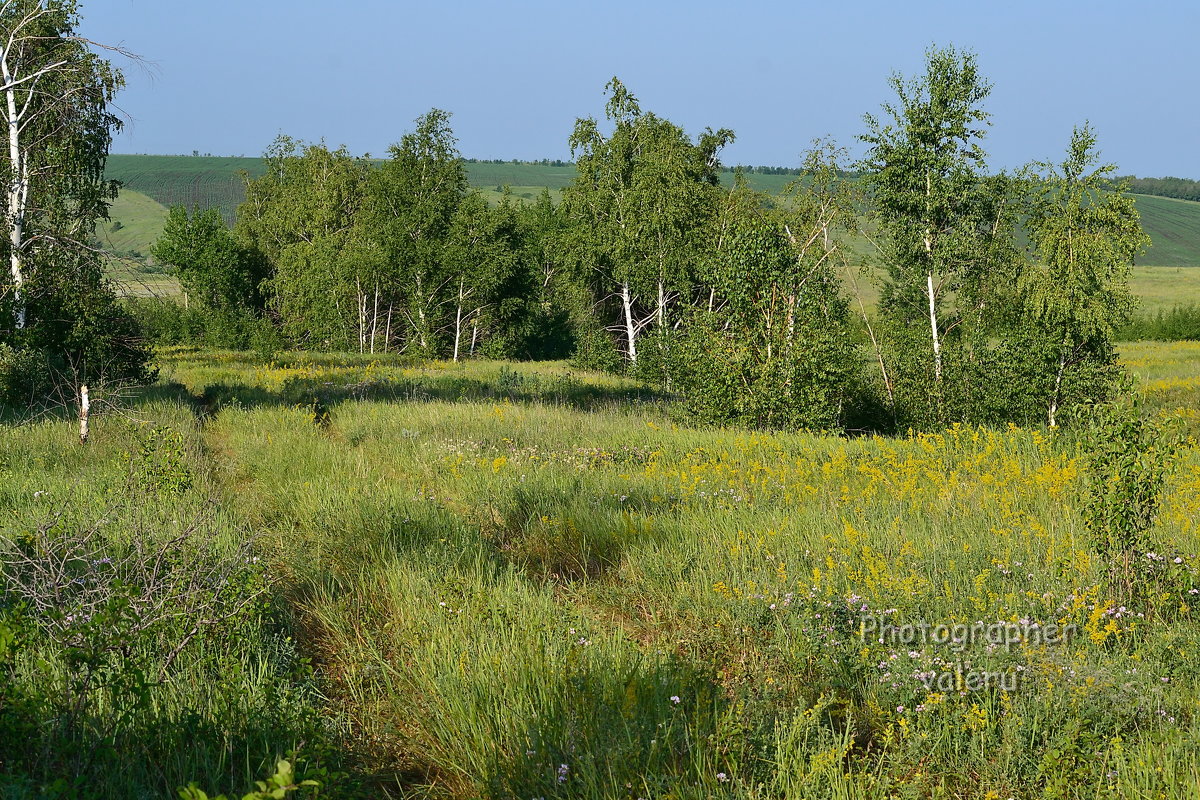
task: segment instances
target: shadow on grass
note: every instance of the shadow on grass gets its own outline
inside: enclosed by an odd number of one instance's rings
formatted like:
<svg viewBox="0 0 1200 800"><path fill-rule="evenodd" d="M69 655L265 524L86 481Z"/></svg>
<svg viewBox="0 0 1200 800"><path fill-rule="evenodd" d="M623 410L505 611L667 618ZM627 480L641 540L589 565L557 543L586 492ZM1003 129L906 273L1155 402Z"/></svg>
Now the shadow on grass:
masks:
<svg viewBox="0 0 1200 800"><path fill-rule="evenodd" d="M268 406L312 408L317 415L342 403L360 401L403 403L439 402L490 402L535 403L587 411L623 409L663 405L671 400L670 395L646 386L620 388L591 385L571 377L515 376L502 374L496 382L453 376L440 376L412 379L341 382L302 377L289 377L277 391L241 383L220 382L208 385L200 395L189 395L202 416L227 407L252 408ZM160 387L149 387L145 399L179 398L177 384Z"/></svg>

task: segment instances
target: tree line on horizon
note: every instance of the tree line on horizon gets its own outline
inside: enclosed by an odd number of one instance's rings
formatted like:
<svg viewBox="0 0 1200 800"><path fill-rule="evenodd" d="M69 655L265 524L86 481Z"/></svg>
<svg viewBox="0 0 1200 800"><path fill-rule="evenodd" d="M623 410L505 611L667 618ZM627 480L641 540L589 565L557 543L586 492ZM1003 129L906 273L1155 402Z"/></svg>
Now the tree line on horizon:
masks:
<svg viewBox="0 0 1200 800"><path fill-rule="evenodd" d="M898 428L1009 421L1060 424L1063 409L1110 393L1119 373L1112 338L1133 308L1128 279L1133 258L1148 242L1131 199L1097 160L1095 133L1086 125L1075 131L1062 164L1036 164L1018 174L988 172L982 145L989 118L982 105L990 90L971 53L947 48L928 51L925 74L909 80L892 77L896 100L866 119L868 156L853 165L833 143L817 142L781 198L754 192L740 176L731 189L720 187L720 152L734 137L732 131L707 129L695 137L650 111L616 78L606 86L605 120L578 119L569 143L578 174L556 205L547 192L530 205L505 197L492 206L470 188L446 111L433 109L376 164L341 149L281 137L266 151L267 172L250 181L233 231L211 213L174 208L154 256L176 267L189 299L210 314L202 336L212 345L250 346L256 335L306 349L409 353L427 358L573 358L580 366L628 372L677 391L693 418L755 427ZM877 315L851 308L840 283L848 263L847 240L865 207L870 218L876 265L886 274Z"/></svg>
<svg viewBox="0 0 1200 800"><path fill-rule="evenodd" d="M765 428L904 430L956 423L1061 423L1064 409L1111 394L1119 375L1112 338L1133 307L1128 282L1133 257L1148 243L1125 185L1112 182L1113 167L1097 164L1095 133L1086 125L1075 131L1062 164L1035 164L1018 173L990 173L982 145L989 122L983 104L991 89L970 52L933 48L919 77L890 79L897 99L866 119L867 156L853 164L833 142L816 142L782 197L755 193L740 174L731 188L722 187L720 153L734 132L708 129L695 136L643 107L616 77L607 86L604 119L578 119L569 142L578 174L555 204L547 191L529 205L507 196L492 206L470 187L447 113L433 108L379 161L281 135L267 150L265 173L248 181L232 230L215 210L173 208L153 255L176 270L186 303L133 301L129 319L99 276L99 257L85 245L114 190L101 176L116 118L103 112L120 80L99 58L90 63L94 88L74 170L76 184L38 180L38 205L19 206L23 164L9 161L5 250L11 268L3 299L9 322L0 334L4 399L44 395L49 376L69 374L71 386L113 374L135 381L151 378L148 352L136 337L135 321L153 339L221 347L403 353L422 358L570 358L580 366L629 373L673 391L693 420ZM882 283L878 313L852 307L841 286L849 259L847 243L865 209ZM32 231L55 248L17 239ZM30 160L59 155L30 146ZM57 121L47 100L47 127Z"/></svg>

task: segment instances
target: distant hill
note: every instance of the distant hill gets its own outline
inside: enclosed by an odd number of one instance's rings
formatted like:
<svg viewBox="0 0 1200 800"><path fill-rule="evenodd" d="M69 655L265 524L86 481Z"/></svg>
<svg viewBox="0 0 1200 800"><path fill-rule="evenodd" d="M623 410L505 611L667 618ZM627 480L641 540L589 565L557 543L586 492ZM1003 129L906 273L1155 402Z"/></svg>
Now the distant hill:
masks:
<svg viewBox="0 0 1200 800"><path fill-rule="evenodd" d="M176 204L219 208L226 221L232 223L238 205L244 198L244 175L256 178L266 170L262 158L182 156L111 155L108 162L107 176L122 181L125 187L166 208ZM1200 202L1138 194L1135 201L1154 245L1136 263L1164 267L1200 267ZM556 201L575 175L574 164L490 162L467 162L468 182L495 203L506 185L519 200L531 200L547 187ZM153 225L144 218L164 213L130 197L128 206L113 212L113 218L129 228L124 238L133 240L136 231L149 236ZM745 176L753 188L773 194L779 194L794 177L788 174L766 174L756 171ZM726 186L732 184L734 174L725 171L721 177ZM125 250L142 250L131 245Z"/></svg>
<svg viewBox="0 0 1200 800"><path fill-rule="evenodd" d="M251 177L257 177L265 171L265 162L259 158L190 156L110 155L106 167L106 178L120 180L124 187L147 196L168 208L174 205L197 206L201 208L218 207L228 223L233 223L237 206L245 199L243 171Z"/></svg>
<svg viewBox="0 0 1200 800"><path fill-rule="evenodd" d="M124 187L144 195L169 208L174 205L218 207L228 223L233 223L237 206L245 199L244 175L252 178L260 176L267 169L262 158L195 156L109 155L106 171L107 178L120 180ZM557 201L561 192L576 176L574 164L466 162L469 183L494 202L499 199L502 187L507 186L518 199L532 200L546 187ZM778 193L794 176L752 173L746 176L751 187L774 194ZM733 175L726 171L721 178L728 185L732 185Z"/></svg>
<svg viewBox="0 0 1200 800"><path fill-rule="evenodd" d="M1181 200L1145 195L1135 195L1136 205L1142 217L1143 226L1152 239L1152 245L1145 254L1136 260L1137 265L1173 266L1200 267L1200 202Z"/></svg>

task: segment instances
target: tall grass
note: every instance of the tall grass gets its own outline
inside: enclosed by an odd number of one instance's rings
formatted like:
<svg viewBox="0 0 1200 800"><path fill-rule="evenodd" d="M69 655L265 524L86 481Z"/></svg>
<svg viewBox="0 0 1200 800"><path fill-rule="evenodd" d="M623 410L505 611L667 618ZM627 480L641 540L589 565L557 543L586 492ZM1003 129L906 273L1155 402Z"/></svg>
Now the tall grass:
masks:
<svg viewBox="0 0 1200 800"><path fill-rule="evenodd" d="M351 776L324 780L326 796L685 798L1090 798L1193 797L1200 786L1200 684L1190 667L1200 656L1198 531L1200 463L1193 448L1183 453L1143 560L1151 592L1127 609L1110 596L1078 508L1084 491L1081 449L1068 433L954 428L937 435L854 439L678 427L660 397L631 382L570 371L565 365L417 364L400 359L283 354L270 363L241 353L166 353L161 397L139 413L184 432L192 487L155 505L165 520L216 497L218 550L251 537L275 581L275 612L194 652L155 705L162 729L194 733L196 754L160 743L125 762L170 773L152 786L216 776L227 786L262 770L302 738L320 765ZM135 434L111 417L97 426L93 451L70 446L67 422L4 430L0 446L3 491L26 526L39 518L30 488L70 494L82 520L128 472ZM1023 641L899 639L882 626L923 623L1025 630ZM1188 358L1174 346L1138 344L1124 350L1145 381L1186 378ZM970 676L987 672L1013 681L974 689ZM1046 638L1034 625L1073 626L1074 636ZM118 790L117 776L100 796L134 796Z"/></svg>

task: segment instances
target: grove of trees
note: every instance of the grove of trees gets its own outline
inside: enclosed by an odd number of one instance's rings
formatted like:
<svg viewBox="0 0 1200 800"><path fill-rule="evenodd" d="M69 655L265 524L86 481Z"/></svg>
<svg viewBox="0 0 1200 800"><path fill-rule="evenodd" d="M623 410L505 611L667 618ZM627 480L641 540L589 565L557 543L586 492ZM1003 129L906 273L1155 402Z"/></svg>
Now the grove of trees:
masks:
<svg viewBox="0 0 1200 800"><path fill-rule="evenodd" d="M1086 124L1075 131L1062 164L1035 163L1015 174L989 171L983 146L990 119L983 105L991 90L971 52L933 48L920 75L890 79L896 99L866 119L866 154L855 164L832 142L816 142L784 195L769 198L750 189L738 170L732 187L722 186L720 154L735 134L708 128L695 137L649 110L615 77L607 86L604 118L579 119L569 140L578 176L556 199L547 191L528 204L505 193L497 203L470 189L447 111L431 109L379 161L281 135L266 151L266 174L247 181L246 199L231 230L213 210L174 208L153 255L173 268L185 293L183 305L137 306L138 315L157 338L218 346L401 353L424 358L572 358L579 366L628 372L676 393L685 412L703 422L771 428L898 429L1004 422L1060 424L1071 407L1110 394L1118 377L1112 337L1129 316L1128 276L1133 257L1148 243L1124 186L1096 161L1096 135ZM12 268L3 293L5 380L14 385L19 352L89 370L100 352L125 376L146 378L146 357L101 277L97 256L81 246L114 190L99 178L116 120L105 109L121 78L74 37L72 3L6 2L16 35L4 51L4 91L20 114L6 158L5 253ZM881 285L879 309L852 308L842 281L864 263Z"/></svg>

